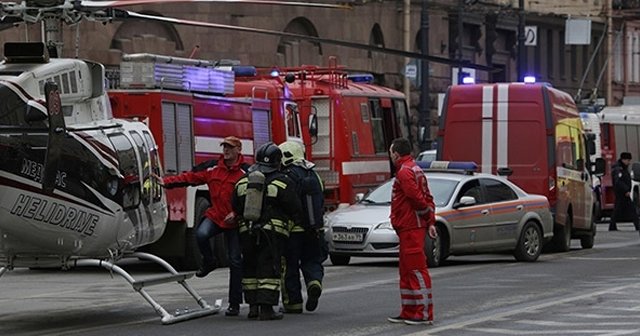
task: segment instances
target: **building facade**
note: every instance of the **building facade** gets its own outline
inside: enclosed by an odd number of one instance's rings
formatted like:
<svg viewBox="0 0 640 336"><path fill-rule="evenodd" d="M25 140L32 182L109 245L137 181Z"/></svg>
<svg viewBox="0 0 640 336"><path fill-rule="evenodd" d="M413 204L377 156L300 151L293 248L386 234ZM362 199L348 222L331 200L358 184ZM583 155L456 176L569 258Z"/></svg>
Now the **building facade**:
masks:
<svg viewBox="0 0 640 336"><path fill-rule="evenodd" d="M476 70L476 82L500 82L517 81L519 69L580 99L605 98L606 104L621 104L625 96L640 94L640 23L636 23L638 1L606 0L483 0L427 0L428 28L421 22L422 0L352 0L353 8L348 10L237 4L155 4L126 8L135 12L236 26L265 29L420 52L421 32L428 31L428 50L430 55L491 67L492 71ZM427 94L429 111L425 120L431 127L433 137L438 121L438 99L454 81L454 65L429 62L429 92L404 78L405 65L411 60L389 54L260 34L129 19L104 23L85 21L63 28L63 56L86 58L105 64L109 68L117 68L123 54L138 53L151 53L212 60L233 59L246 64L265 67L309 64L326 65L329 56L337 56L340 63L353 70L373 73L378 83L407 93L415 125L418 121L420 95ZM565 44L566 22L569 17L588 19L591 23L590 43L582 45ZM37 25L21 24L0 33L3 41L39 41L41 28ZM528 33L535 26L535 39L524 48L525 57L518 57L518 28L521 14Z"/></svg>

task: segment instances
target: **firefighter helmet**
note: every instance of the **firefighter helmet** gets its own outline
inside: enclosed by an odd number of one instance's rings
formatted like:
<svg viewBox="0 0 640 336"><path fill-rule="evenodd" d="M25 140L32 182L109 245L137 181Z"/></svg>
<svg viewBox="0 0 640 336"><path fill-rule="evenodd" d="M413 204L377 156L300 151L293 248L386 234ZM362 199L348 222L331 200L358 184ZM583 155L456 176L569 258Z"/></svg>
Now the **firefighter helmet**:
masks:
<svg viewBox="0 0 640 336"><path fill-rule="evenodd" d="M298 162L304 159L304 152L302 146L299 142L290 141L286 141L278 146L282 152L282 163L285 167L293 163Z"/></svg>
<svg viewBox="0 0 640 336"><path fill-rule="evenodd" d="M270 173L279 169L281 164L282 156L282 152L278 146L271 142L268 142L259 147L256 154L256 162L255 169L256 169L263 173Z"/></svg>

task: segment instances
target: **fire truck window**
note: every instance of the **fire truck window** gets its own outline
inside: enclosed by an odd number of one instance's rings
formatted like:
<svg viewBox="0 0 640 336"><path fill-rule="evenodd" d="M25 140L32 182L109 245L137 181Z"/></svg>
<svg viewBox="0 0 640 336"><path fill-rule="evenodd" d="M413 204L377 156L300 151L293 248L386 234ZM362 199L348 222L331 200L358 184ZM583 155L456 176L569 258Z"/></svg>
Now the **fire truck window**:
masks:
<svg viewBox="0 0 640 336"><path fill-rule="evenodd" d="M627 150L626 151L633 153L639 153L638 137L637 135L638 131L637 130L637 126L633 125L626 125L626 141L627 147L626 145Z"/></svg>
<svg viewBox="0 0 640 336"><path fill-rule="evenodd" d="M299 114L297 110L296 105L291 104L287 104L286 107L287 136L292 137L300 138L301 136L299 118Z"/></svg>
<svg viewBox="0 0 640 336"><path fill-rule="evenodd" d="M130 141L122 134L114 134L109 136L110 139L116 151L119 162L120 173L124 176L124 180L121 186L119 198L124 209L129 209L137 207L140 201L140 185L138 173L139 170L138 161L136 157L134 148Z"/></svg>
<svg viewBox="0 0 640 336"><path fill-rule="evenodd" d="M394 103L394 110L393 112L395 116L396 120L396 128L397 126L396 135L397 137L401 137L409 139L409 131L408 114L405 101L400 99L397 99L393 101Z"/></svg>
<svg viewBox="0 0 640 336"><path fill-rule="evenodd" d="M378 100L370 100L371 114L372 137L374 143L374 147L376 154L381 154L386 153L388 148L385 143L385 135L383 117L383 111Z"/></svg>
<svg viewBox="0 0 640 336"><path fill-rule="evenodd" d="M486 193L486 199L487 203L492 203L508 201L517 199L517 196L513 190L508 186L500 181L492 179L481 179L481 184L485 187Z"/></svg>
<svg viewBox="0 0 640 336"><path fill-rule="evenodd" d="M467 196L474 197L476 201L476 204L484 203L482 196L481 186L478 180L473 180L464 184L460 190L457 197L455 201L458 203L463 196Z"/></svg>
<svg viewBox="0 0 640 336"><path fill-rule="evenodd" d="M152 185L151 170L149 156L148 151L141 136L135 131L130 131L130 134L135 143L137 147L140 158L142 170L142 200L145 205L148 205L150 202L150 198Z"/></svg>
<svg viewBox="0 0 640 336"><path fill-rule="evenodd" d="M361 118L363 123L369 123L370 120L369 111L368 105L363 103L363 104L360 105L360 110Z"/></svg>
<svg viewBox="0 0 640 336"><path fill-rule="evenodd" d="M160 163L159 158L157 146L156 146L150 133L146 131L143 131L144 138L146 146L149 150L149 159L151 166L152 171L159 176L161 175ZM151 189L151 196L154 201L159 201L162 197L162 188L155 179L151 179L152 188Z"/></svg>

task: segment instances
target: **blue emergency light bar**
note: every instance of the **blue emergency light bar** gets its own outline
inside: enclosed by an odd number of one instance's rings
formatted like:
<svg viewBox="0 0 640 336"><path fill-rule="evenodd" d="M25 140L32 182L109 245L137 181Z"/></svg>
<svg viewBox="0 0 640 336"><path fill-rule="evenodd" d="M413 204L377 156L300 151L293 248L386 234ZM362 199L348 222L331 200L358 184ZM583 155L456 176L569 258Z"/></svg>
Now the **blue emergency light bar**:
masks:
<svg viewBox="0 0 640 336"><path fill-rule="evenodd" d="M467 161L416 161L417 165L426 171L454 171L475 172L479 169L475 162Z"/></svg>
<svg viewBox="0 0 640 336"><path fill-rule="evenodd" d="M531 76L529 75L524 77L524 83L527 83L531 84L536 83L536 78L535 76Z"/></svg>
<svg viewBox="0 0 640 336"><path fill-rule="evenodd" d="M252 77L256 76L257 72L255 66L237 65L233 66L232 65L232 70L234 73L236 77Z"/></svg>
<svg viewBox="0 0 640 336"><path fill-rule="evenodd" d="M375 77L371 74L365 73L357 73L355 74L350 74L346 77L350 80L355 83L373 83Z"/></svg>
<svg viewBox="0 0 640 336"><path fill-rule="evenodd" d="M462 83L465 84L475 84L475 79L472 77L468 76L463 78L462 79Z"/></svg>

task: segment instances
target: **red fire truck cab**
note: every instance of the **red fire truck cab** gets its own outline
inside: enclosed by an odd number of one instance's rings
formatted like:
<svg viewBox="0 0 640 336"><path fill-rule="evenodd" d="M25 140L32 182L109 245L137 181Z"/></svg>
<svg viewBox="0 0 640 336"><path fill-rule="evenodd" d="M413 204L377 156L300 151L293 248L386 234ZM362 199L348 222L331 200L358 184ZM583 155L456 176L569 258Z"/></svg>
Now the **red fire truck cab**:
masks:
<svg viewBox="0 0 640 336"><path fill-rule="evenodd" d="M398 91L372 84L373 76L367 75L354 76L338 65L335 59L331 59L329 67L307 66L294 68L258 69L256 76L236 77L236 89L234 95L246 97L252 95L256 88L263 88L266 93L265 97L272 101L272 105L284 99L291 99L295 101L300 111L303 138L306 149L307 158L315 163L317 171L324 181L325 187L326 204L329 210L335 209L340 203L353 203L357 193L364 193L389 178L391 174L391 163L388 156L388 150L393 139L397 137L405 137L410 138L408 112L404 95Z"/></svg>
<svg viewBox="0 0 640 336"><path fill-rule="evenodd" d="M529 193L544 195L548 198L554 214L554 246L563 252L569 250L571 238L579 238L583 248L592 248L596 231L593 218L594 204L591 180L589 155L594 148L593 142L585 137L579 113L572 99L568 94L543 84L527 83L504 83L500 84L454 85L449 88L446 94L438 136L437 159L453 161L474 161L479 164L482 172L503 175ZM596 166L601 168L604 164L601 159Z"/></svg>

